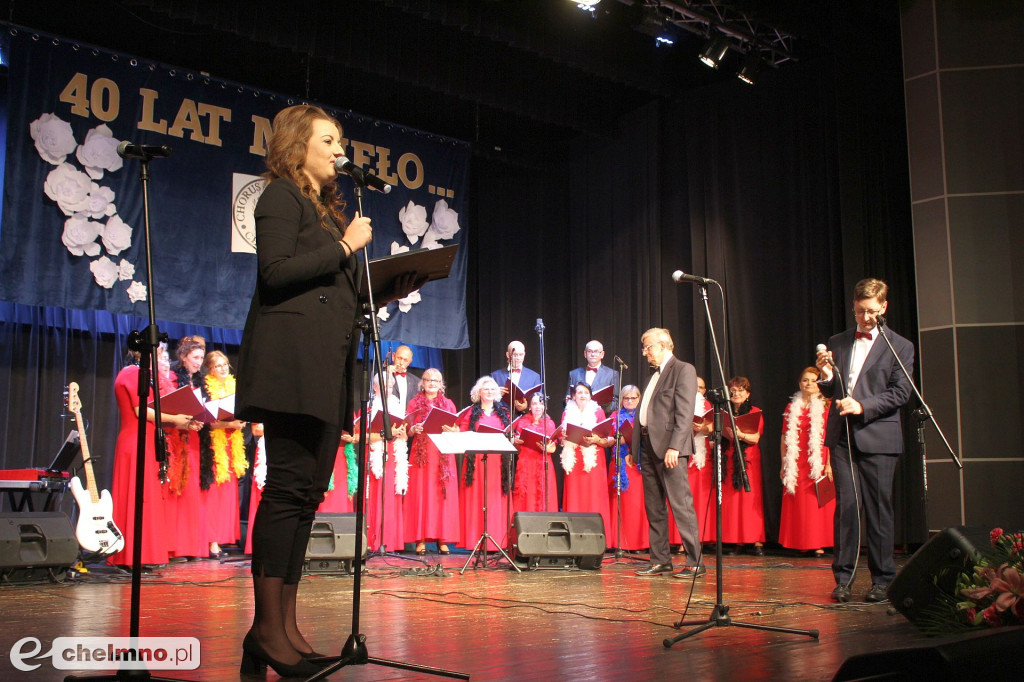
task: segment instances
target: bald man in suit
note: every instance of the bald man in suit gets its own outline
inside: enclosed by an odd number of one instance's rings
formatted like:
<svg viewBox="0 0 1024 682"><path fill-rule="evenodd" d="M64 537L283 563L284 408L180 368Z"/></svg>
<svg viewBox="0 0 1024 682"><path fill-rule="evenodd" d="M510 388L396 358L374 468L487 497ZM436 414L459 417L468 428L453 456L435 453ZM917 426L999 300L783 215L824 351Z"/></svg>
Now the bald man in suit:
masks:
<svg viewBox="0 0 1024 682"><path fill-rule="evenodd" d="M643 352L653 371L638 408L631 452L626 461L630 464L639 461L642 473L645 507L649 522L650 566L636 571L636 575L651 576L671 572L673 568L670 555L667 499L678 527L686 554L687 564L674 577L683 578L700 577L707 572L702 560L696 513L689 484L688 458L693 452L693 421L698 382L694 366L677 359L672 353L674 346L670 333L666 329L652 328L642 336Z"/></svg>

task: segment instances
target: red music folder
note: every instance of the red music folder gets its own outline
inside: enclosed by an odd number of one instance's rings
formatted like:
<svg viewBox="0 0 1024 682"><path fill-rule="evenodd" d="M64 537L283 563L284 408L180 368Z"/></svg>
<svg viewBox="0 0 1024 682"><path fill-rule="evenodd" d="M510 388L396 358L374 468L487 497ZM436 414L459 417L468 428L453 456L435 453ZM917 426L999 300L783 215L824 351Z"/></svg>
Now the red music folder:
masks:
<svg viewBox="0 0 1024 682"><path fill-rule="evenodd" d="M505 388L508 392L507 398L511 406L518 402L525 400L528 405L530 397L542 388L543 384L539 384L529 389L522 389L510 380L506 380Z"/></svg>
<svg viewBox="0 0 1024 682"><path fill-rule="evenodd" d="M429 434L438 434L443 432L443 426L455 426L466 412L470 410L472 406L468 406L457 413L453 413L437 407L431 407L425 419L422 424L424 433Z"/></svg>
<svg viewBox="0 0 1024 682"><path fill-rule="evenodd" d="M523 442L523 447L529 447L542 452L544 451L544 434L527 427L522 429L519 433L519 437ZM548 441L552 442L552 437L548 437Z"/></svg>
<svg viewBox="0 0 1024 682"><path fill-rule="evenodd" d="M214 423L218 418L206 408L196 393L197 389L187 385L160 397L160 408L163 414L173 415L178 414L183 414L204 423ZM149 400L149 406L153 407L153 400Z"/></svg>
<svg viewBox="0 0 1024 682"><path fill-rule="evenodd" d="M826 476L823 476L814 482L818 506L819 508L823 507L836 497L834 482Z"/></svg>
<svg viewBox="0 0 1024 682"><path fill-rule="evenodd" d="M608 385L592 392L591 399L601 405L609 404L612 401L614 393L614 388L612 385Z"/></svg>

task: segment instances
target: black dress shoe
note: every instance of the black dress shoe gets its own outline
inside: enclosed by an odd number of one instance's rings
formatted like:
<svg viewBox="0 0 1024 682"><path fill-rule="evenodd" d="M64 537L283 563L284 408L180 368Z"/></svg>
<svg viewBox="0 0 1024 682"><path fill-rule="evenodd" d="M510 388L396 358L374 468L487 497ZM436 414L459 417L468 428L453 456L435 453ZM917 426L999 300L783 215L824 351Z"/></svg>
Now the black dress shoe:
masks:
<svg viewBox="0 0 1024 682"><path fill-rule="evenodd" d="M673 568L671 564L652 564L644 569L635 570L635 574L641 576L653 576L672 572Z"/></svg>
<svg viewBox="0 0 1024 682"><path fill-rule="evenodd" d="M678 572L674 574L674 578L680 578L684 579L704 576L707 572L707 567L702 565L700 566L687 566Z"/></svg>
<svg viewBox="0 0 1024 682"><path fill-rule="evenodd" d="M849 602L851 597L851 590L846 584L838 584L831 594L831 600L842 603Z"/></svg>
<svg viewBox="0 0 1024 682"><path fill-rule="evenodd" d="M763 545L754 545L753 549L753 553L755 556L762 557L766 554L765 553Z"/></svg>
<svg viewBox="0 0 1024 682"><path fill-rule="evenodd" d="M242 646L243 651L240 669L240 674L253 674L264 673L269 665L280 677L310 677L318 673L323 667L303 658L293 665L280 662L270 657L250 632L245 635Z"/></svg>
<svg viewBox="0 0 1024 682"><path fill-rule="evenodd" d="M887 593L887 586L873 584L871 588L864 597L865 602L880 602L888 600Z"/></svg>

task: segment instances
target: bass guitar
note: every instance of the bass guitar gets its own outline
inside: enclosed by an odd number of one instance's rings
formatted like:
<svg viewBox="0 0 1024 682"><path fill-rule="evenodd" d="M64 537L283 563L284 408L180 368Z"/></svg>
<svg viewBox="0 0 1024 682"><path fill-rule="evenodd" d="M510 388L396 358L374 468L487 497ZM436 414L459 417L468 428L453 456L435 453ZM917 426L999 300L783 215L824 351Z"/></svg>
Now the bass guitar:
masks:
<svg viewBox="0 0 1024 682"><path fill-rule="evenodd" d="M124 548L125 541L121 532L112 520L113 500L108 490L98 492L94 474L81 411L82 407L77 383L71 382L68 387L68 409L75 416L77 428L80 435L80 445L86 482L84 489L80 477L71 476L70 487L80 512L76 528L76 536L80 546L84 551L101 556L105 556L119 552Z"/></svg>

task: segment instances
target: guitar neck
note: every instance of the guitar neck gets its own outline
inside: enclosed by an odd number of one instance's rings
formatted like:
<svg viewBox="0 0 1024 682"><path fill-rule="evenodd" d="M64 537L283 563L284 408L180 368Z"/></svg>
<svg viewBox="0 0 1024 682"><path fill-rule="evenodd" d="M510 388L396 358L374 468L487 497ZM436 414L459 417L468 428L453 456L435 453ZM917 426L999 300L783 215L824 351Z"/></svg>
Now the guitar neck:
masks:
<svg viewBox="0 0 1024 682"><path fill-rule="evenodd" d="M83 459L83 465L86 481L86 487L93 503L98 503L100 499L96 484L85 430L83 420L80 409L74 411L76 421L76 425L79 432L81 454Z"/></svg>

